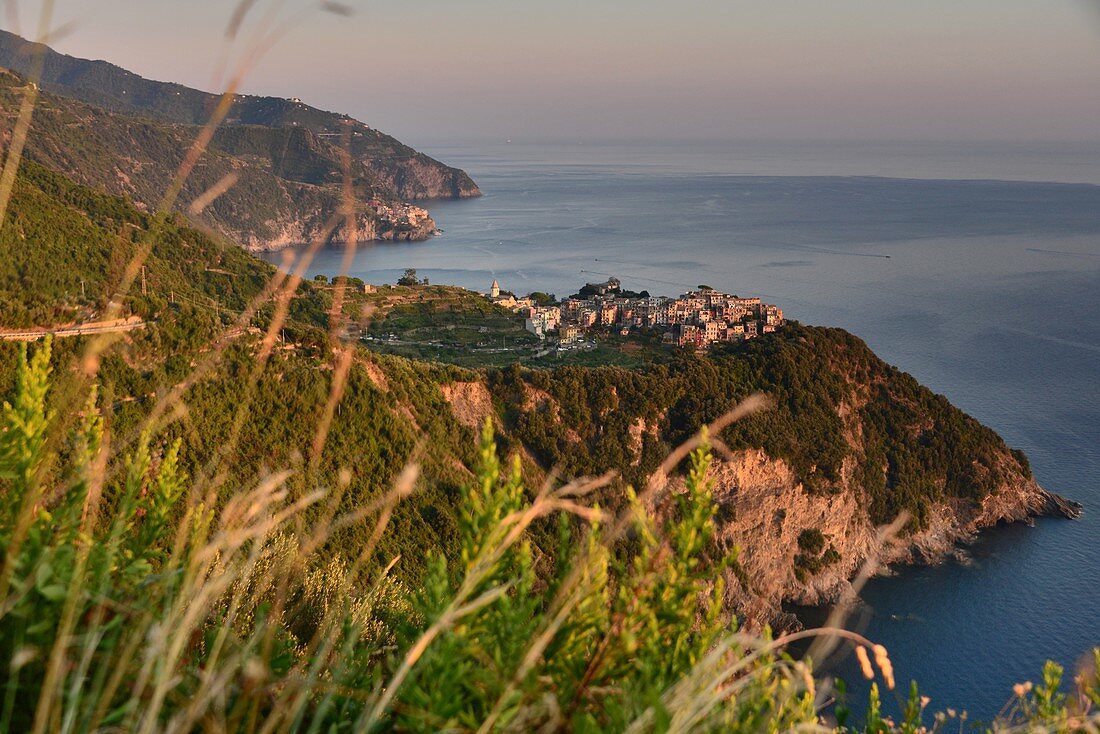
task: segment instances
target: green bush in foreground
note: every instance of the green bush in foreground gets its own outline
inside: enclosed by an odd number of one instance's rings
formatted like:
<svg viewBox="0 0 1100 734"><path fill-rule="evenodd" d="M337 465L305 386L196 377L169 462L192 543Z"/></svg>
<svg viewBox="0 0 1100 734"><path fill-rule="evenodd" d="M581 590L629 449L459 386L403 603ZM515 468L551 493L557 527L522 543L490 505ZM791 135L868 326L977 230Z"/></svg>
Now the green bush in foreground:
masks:
<svg viewBox="0 0 1100 734"><path fill-rule="evenodd" d="M736 632L721 612L722 586L713 584L715 566L733 560L707 558L716 512L706 475L710 459L705 447L692 452L683 489L662 502L654 489L630 499L628 512L614 518L584 500L599 482L547 487L533 496L522 484L518 464L502 467L489 428L483 434L476 480L463 496L457 560L430 559L424 582L412 590L390 579L394 559L374 557L394 505L415 488L416 467L407 468L387 497L346 517L323 511L315 529L303 527L306 510L338 506L322 492L293 493L284 473L262 477L254 488L219 505L214 491L180 474L176 445L158 447L148 434L135 438L124 460L111 459L109 436L93 393L73 437L54 441L47 409L49 346L21 360L15 395L0 415L0 693L0 731L275 732L356 731L764 731L828 729L820 713L828 695L814 683L809 665L784 655L784 642ZM1081 679L1074 698L1060 692L1060 670L1051 664L1040 687L1021 689L1003 726L1096 731L1097 681ZM882 719L874 692L866 731L921 731L924 705L915 688L901 724ZM373 526L368 542L355 555L337 556L325 544L330 535L359 522ZM559 523L560 547L554 562L535 557L526 532L546 520ZM875 647L877 674L892 685L891 665L884 649ZM942 728L947 719L929 717L928 728ZM866 673L876 672L860 646ZM655 517L647 507L669 506Z"/></svg>

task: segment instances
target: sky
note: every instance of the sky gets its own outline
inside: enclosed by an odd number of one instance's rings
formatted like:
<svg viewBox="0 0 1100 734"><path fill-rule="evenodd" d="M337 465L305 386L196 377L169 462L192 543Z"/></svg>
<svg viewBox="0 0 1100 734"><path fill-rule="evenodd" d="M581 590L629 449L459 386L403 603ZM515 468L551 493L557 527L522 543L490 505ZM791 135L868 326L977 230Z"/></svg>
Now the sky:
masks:
<svg viewBox="0 0 1100 734"><path fill-rule="evenodd" d="M230 0L54 0L52 46L76 56L106 59L146 76L216 91L226 59L241 59L269 16L285 31L246 76L244 92L300 98L318 107L347 113L409 142L472 139L646 139L774 140L1100 141L1100 0L563 0L342 0L352 14L324 12L315 0L255 0L234 43L225 34L235 3ZM42 0L4 0L3 27L33 37Z"/></svg>

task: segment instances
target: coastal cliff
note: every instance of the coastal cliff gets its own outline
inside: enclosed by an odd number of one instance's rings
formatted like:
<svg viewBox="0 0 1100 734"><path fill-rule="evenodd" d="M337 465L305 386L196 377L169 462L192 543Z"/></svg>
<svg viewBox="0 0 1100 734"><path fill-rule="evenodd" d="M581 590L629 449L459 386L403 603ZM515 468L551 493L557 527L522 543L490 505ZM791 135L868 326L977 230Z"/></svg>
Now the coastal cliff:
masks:
<svg viewBox="0 0 1100 734"><path fill-rule="evenodd" d="M782 612L782 604L824 605L840 600L850 588L850 580L872 555L885 565L937 563L986 528L1042 516L1077 517L1081 506L1044 490L1034 479L1025 455L1006 446L998 435L874 355L861 341L843 331L792 324L774 335L706 356L686 356L670 365L635 372L609 368L538 371L505 370L488 379L502 429L542 467L571 475L620 471L625 482L640 487L671 448L753 392L768 395L775 407L723 431L713 470L718 552L741 548L739 565L726 572L727 604L751 626L789 626L793 620ZM489 399L471 400L468 389L445 393L461 415L482 417L474 407L490 405ZM885 545L880 541L879 529L904 513L910 521ZM603 501L613 506L614 493Z"/></svg>
<svg viewBox="0 0 1100 734"><path fill-rule="evenodd" d="M452 199L463 199L480 197L482 193L472 179L462 170L441 166L433 160L422 154L416 153L397 164L392 158L370 157L364 159L366 164L379 180L394 190L403 198L409 200Z"/></svg>
<svg viewBox="0 0 1100 734"><path fill-rule="evenodd" d="M723 550L740 549L738 570L726 572L727 601L753 628L768 624L776 628L791 626L795 621L781 610L785 603L813 606L836 604L851 593L851 580L871 556L878 559L880 573L892 564L909 565L934 564L959 552L960 545L972 541L979 532L1001 523L1028 522L1037 517L1076 518L1081 507L1048 492L1017 470L976 506L966 502L947 501L933 506L924 525L884 540L867 512L861 487L849 473L836 491L828 494L808 493L789 466L759 450L745 450L715 464L711 473L716 501L719 505L718 541Z"/></svg>
<svg viewBox="0 0 1100 734"><path fill-rule="evenodd" d="M330 221L332 208L318 206L308 210L266 220L261 228L237 228L225 222L220 229L233 240L253 253L277 251L286 247L312 242L325 235ZM357 214L356 242L369 241L411 242L427 240L438 231L435 221L427 214L414 221L397 221L379 215L374 211ZM341 224L334 229L327 240L333 243L345 243L349 241L345 226ZM338 206L334 201L332 207Z"/></svg>

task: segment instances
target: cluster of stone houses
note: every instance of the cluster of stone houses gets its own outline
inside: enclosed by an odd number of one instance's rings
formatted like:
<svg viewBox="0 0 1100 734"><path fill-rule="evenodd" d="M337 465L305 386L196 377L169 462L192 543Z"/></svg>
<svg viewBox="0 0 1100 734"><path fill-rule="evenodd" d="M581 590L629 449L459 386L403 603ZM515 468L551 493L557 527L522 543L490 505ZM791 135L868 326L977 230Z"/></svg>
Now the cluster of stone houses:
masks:
<svg viewBox="0 0 1100 734"><path fill-rule="evenodd" d="M371 200L369 204L377 213L380 219L394 227L403 226L417 227L430 218L430 213L426 209L411 204L405 203L394 206L386 203L376 198Z"/></svg>
<svg viewBox="0 0 1100 734"><path fill-rule="evenodd" d="M589 333L617 331L625 337L635 330L660 331L666 343L702 350L717 342L743 341L778 329L785 322L783 310L774 305L763 303L760 298L742 298L707 288L701 288L674 298L623 293L619 281L613 278L605 283L588 285L583 291L584 297L565 299L560 305L539 306L526 299L517 299L513 296L501 296L499 286L495 281L490 296L497 303L525 313L527 330L544 339L556 332L559 342L566 345L582 339Z"/></svg>

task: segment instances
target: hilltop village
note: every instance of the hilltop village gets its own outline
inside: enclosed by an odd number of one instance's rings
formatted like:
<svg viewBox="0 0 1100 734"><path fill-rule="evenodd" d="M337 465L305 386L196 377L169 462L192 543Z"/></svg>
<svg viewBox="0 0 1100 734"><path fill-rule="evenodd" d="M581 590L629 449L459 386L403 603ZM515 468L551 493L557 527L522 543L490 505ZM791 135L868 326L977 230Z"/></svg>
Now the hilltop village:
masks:
<svg viewBox="0 0 1100 734"><path fill-rule="evenodd" d="M625 337L636 331L661 332L664 344L703 350L718 342L738 342L776 331L784 322L784 313L778 306L763 303L760 298L742 298L704 286L675 298L624 291L618 279L613 277L604 283L588 284L576 295L554 304L531 297L519 298L502 290L495 279L487 295L492 302L526 316L526 330L543 340L555 338L562 347L584 340L594 333L617 333Z"/></svg>

